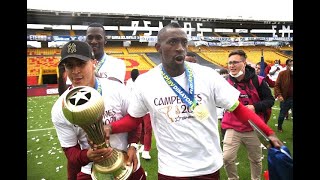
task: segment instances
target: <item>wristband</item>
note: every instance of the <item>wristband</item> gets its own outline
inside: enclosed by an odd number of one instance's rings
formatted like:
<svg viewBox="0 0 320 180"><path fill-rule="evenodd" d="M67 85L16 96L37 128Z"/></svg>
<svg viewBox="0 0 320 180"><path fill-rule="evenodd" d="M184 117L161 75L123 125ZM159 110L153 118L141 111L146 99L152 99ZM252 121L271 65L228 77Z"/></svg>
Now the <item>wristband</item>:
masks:
<svg viewBox="0 0 320 180"><path fill-rule="evenodd" d="M138 149L138 144L136 143L131 143L129 144L128 144L127 148L131 147L132 145L137 151Z"/></svg>

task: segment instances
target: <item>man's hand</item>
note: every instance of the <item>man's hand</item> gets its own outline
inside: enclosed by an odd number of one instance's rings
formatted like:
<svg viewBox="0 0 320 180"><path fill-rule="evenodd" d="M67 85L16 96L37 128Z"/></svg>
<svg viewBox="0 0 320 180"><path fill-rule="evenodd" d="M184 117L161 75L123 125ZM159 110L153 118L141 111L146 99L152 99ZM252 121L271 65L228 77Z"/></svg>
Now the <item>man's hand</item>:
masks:
<svg viewBox="0 0 320 180"><path fill-rule="evenodd" d="M130 166L132 163L133 161L133 172L135 172L137 168L138 161L137 157L138 158L136 154L136 150L137 151L135 147L131 146L130 146L127 151L128 159L126 163L127 166Z"/></svg>
<svg viewBox="0 0 320 180"><path fill-rule="evenodd" d="M280 149L280 148L283 144L278 138L275 134L273 134L267 137L270 139L271 143L274 148Z"/></svg>
<svg viewBox="0 0 320 180"><path fill-rule="evenodd" d="M95 162L95 163L99 163L111 157L113 149L110 147L106 148L94 149L90 148L87 152L87 156L89 160Z"/></svg>
<svg viewBox="0 0 320 180"><path fill-rule="evenodd" d="M106 125L104 125L105 137L107 144L109 141L110 136L112 133L112 127L108 124Z"/></svg>
<svg viewBox="0 0 320 180"><path fill-rule="evenodd" d="M280 102L284 101L284 98L280 95L279 94L278 99Z"/></svg>

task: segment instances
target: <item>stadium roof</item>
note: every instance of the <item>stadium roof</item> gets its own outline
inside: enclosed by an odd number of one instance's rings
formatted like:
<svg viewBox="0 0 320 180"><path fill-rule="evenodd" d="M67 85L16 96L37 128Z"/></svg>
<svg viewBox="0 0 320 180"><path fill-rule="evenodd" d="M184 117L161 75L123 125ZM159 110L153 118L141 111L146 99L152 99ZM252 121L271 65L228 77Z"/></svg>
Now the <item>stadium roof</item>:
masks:
<svg viewBox="0 0 320 180"><path fill-rule="evenodd" d="M207 18L230 19L256 20L271 21L293 21L293 0L244 0L240 1L236 0L198 0L194 1L180 0L103 0L53 0L27 0L27 9L61 11L61 12L66 11L90 13L105 13L117 15L167 16L192 17Z"/></svg>

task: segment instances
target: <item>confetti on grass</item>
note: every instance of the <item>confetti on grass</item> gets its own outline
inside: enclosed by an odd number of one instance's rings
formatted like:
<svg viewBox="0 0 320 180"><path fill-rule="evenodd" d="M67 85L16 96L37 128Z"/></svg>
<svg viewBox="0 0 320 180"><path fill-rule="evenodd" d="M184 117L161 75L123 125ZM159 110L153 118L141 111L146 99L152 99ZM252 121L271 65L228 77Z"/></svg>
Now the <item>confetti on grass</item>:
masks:
<svg viewBox="0 0 320 180"><path fill-rule="evenodd" d="M57 167L56 168L56 172L59 172L61 168L62 170L63 166L59 166Z"/></svg>

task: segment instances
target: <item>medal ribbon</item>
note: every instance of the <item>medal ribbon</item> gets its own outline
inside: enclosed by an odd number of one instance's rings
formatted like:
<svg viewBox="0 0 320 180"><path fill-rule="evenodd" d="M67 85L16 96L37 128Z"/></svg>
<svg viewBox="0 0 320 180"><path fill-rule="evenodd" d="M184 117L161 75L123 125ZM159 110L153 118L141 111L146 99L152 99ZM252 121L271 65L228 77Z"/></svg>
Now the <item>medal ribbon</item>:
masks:
<svg viewBox="0 0 320 180"><path fill-rule="evenodd" d="M193 73L189 66L185 64L185 69L187 80L187 81L189 88L189 93L184 90L173 78L169 76L162 66L161 70L161 74L166 82L180 99L192 110L194 110L194 109L197 105L198 104L194 97L194 78Z"/></svg>
<svg viewBox="0 0 320 180"><path fill-rule="evenodd" d="M102 96L102 90L101 85L98 79L99 78L95 78L95 84L94 89L96 89Z"/></svg>
<svg viewBox="0 0 320 180"><path fill-rule="evenodd" d="M107 58L106 54L104 54L100 61L99 61L95 70L96 73L98 73L100 69L105 62Z"/></svg>

